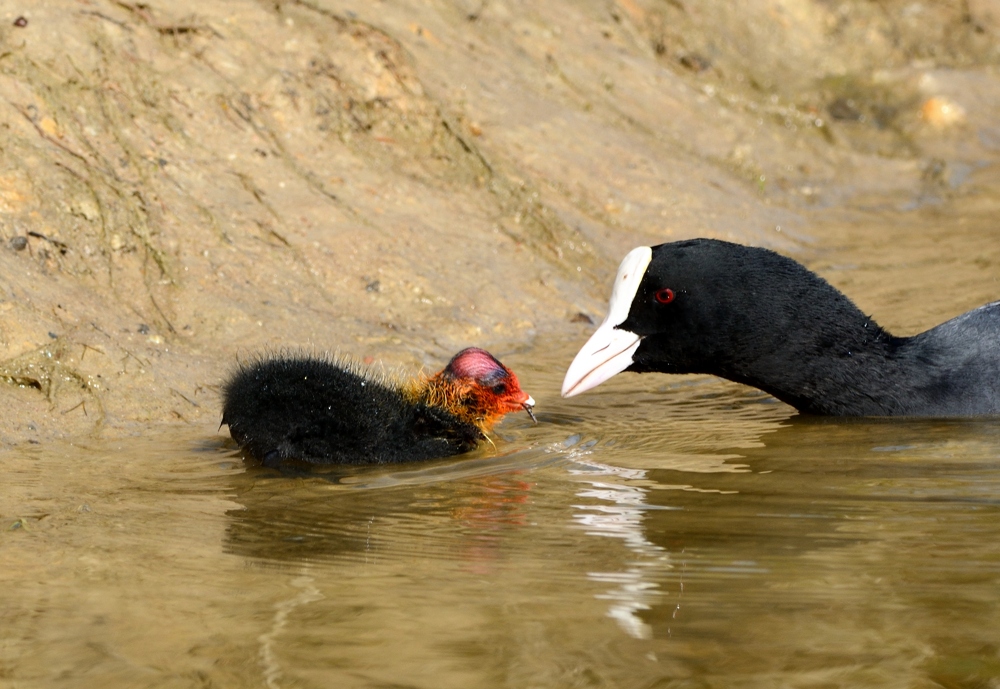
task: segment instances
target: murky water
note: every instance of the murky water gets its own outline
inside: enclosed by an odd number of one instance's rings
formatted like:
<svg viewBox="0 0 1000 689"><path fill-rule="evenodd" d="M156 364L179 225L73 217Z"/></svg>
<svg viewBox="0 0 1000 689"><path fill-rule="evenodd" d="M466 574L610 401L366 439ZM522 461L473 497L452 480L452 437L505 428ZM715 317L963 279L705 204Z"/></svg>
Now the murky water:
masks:
<svg viewBox="0 0 1000 689"><path fill-rule="evenodd" d="M0 497L0 687L455 687L1000 687L1000 422L985 420L883 422L805 419L759 392L709 378L623 375L572 401L557 398L562 374L584 332L545 350L507 358L538 402L539 425L513 415L500 428L501 441L468 457L403 468L338 471L301 479L245 467L214 426L121 441L21 447L2 456L4 482ZM886 324L909 332L999 295L996 240L985 222L956 245L935 248L934 232L891 233L893 253L881 255L843 227L802 255ZM927 299L905 298L930 281Z"/></svg>

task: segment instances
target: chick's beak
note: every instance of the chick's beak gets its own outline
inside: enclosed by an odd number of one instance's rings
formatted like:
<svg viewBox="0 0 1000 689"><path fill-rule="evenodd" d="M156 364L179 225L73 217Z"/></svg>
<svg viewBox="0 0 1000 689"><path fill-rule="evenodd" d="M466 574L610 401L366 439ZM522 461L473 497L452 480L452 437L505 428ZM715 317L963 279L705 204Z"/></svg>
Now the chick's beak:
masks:
<svg viewBox="0 0 1000 689"><path fill-rule="evenodd" d="M533 422L537 424L537 419L533 412L533 407L536 403L530 395L526 399L522 404L522 406L532 420Z"/></svg>

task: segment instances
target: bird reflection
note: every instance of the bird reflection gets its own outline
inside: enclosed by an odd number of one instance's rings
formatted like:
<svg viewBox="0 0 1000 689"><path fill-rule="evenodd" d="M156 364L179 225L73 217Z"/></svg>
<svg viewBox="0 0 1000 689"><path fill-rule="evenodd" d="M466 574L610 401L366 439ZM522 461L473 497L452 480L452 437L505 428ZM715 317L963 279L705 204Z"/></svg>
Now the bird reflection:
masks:
<svg viewBox="0 0 1000 689"><path fill-rule="evenodd" d="M499 558L506 533L525 524L530 483L523 480L516 471L480 476L465 476L461 482L410 483L419 472L388 474L381 472L316 473L294 477L261 467L251 467L238 478L235 499L243 508L228 511L225 551L264 562L289 564L330 560L335 558L360 557L364 562L375 563L389 547L398 551L401 545L419 543L423 553L454 557L457 540L460 560L467 571L487 574ZM394 477L404 477L402 485L394 482Z"/></svg>
<svg viewBox="0 0 1000 689"><path fill-rule="evenodd" d="M637 613L650 609L662 594L655 579L663 570L673 568L667 551L648 540L643 533L644 514L650 507L647 502L647 489L629 482L646 480L646 471L616 467L592 461L577 460L569 473L587 483L590 487L577 493L578 497L602 501L595 504L576 505L577 513L573 515L574 520L584 528L587 535L621 539L634 556L623 571L607 572L587 572L591 580L609 584L614 587L597 597L611 601L607 615L616 621L623 631L634 638L645 639L652 636L652 629Z"/></svg>

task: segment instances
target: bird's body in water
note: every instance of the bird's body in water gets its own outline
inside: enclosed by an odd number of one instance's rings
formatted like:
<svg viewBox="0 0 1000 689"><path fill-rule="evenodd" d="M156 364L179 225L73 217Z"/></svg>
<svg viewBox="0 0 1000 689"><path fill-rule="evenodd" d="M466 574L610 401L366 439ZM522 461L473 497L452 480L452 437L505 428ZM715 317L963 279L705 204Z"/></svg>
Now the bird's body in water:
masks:
<svg viewBox="0 0 1000 689"><path fill-rule="evenodd" d="M984 305L917 335L902 338L889 333L822 278L791 259L770 251L705 238L634 249L621 263L605 320L577 355L567 372L562 391L565 398L584 392L620 372L707 373L757 387L806 413L839 416L967 416L1000 415L1000 301Z"/></svg>
<svg viewBox="0 0 1000 689"><path fill-rule="evenodd" d="M304 356L272 356L241 365L223 387L223 424L228 424L231 435L245 452L269 466L295 461L318 464L381 464L420 461L459 454L473 449L506 413L524 410L530 414L535 401L521 389L516 375L485 350L470 347L456 354L442 371L399 384L347 362Z"/></svg>

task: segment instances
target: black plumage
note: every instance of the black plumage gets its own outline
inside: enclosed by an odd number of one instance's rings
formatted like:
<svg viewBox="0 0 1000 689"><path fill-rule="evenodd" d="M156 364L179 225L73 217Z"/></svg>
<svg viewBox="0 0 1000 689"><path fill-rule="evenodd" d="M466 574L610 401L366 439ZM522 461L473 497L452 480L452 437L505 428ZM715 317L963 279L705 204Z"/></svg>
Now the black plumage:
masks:
<svg viewBox="0 0 1000 689"><path fill-rule="evenodd" d="M275 466L286 460L328 464L383 464L417 461L459 454L473 449L484 436L478 427L443 408L410 399L401 388L382 376L371 374L348 362L302 356L278 356L254 360L240 366L223 387L223 422L239 445L266 465Z"/></svg>
<svg viewBox="0 0 1000 689"><path fill-rule="evenodd" d="M1000 414L1000 302L990 303L912 337L895 337L858 309L850 299L800 264L772 251L708 239L698 239L636 249L622 262L607 319L577 356L567 374L562 394L569 396L593 387L619 371L712 374L762 389L804 412L840 416L963 416Z"/></svg>

